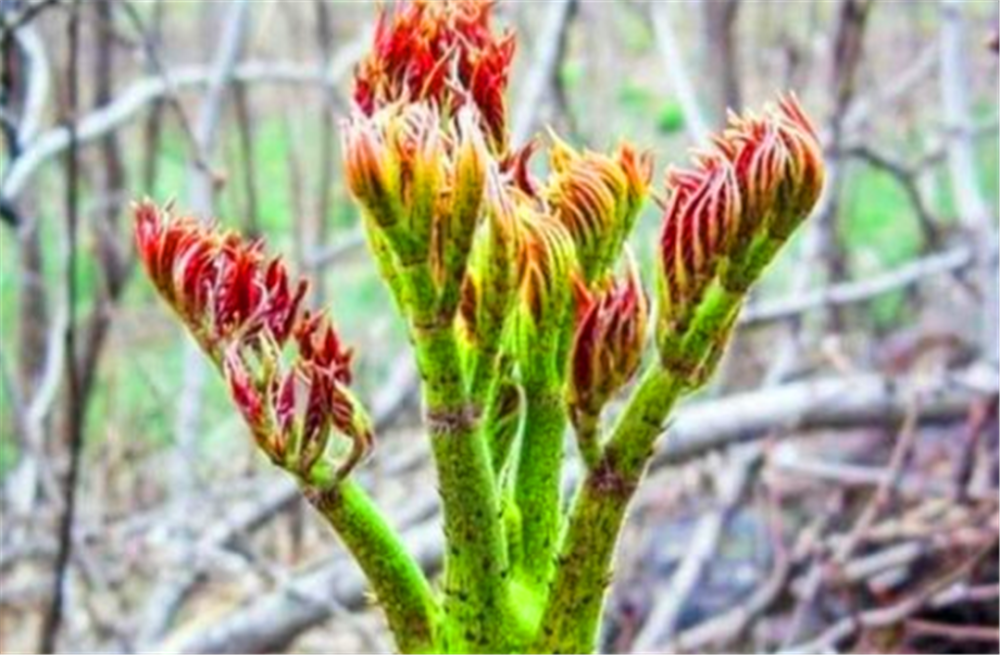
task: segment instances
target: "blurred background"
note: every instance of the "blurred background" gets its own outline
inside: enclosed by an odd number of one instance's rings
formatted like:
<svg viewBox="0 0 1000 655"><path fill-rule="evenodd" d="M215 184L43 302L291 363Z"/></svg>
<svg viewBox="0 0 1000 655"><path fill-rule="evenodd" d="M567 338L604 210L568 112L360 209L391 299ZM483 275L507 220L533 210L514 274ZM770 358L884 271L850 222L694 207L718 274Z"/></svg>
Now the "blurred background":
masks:
<svg viewBox="0 0 1000 655"><path fill-rule="evenodd" d="M726 108L755 108L784 90L795 90L820 130L829 172L827 189L813 216L757 287L718 377L676 413L623 536L602 644L603 651L997 652L998 424L997 420L998 12L997 2L854 0L833 1L727 0L648 3L556 0L498 3L497 19L520 35L508 106L515 146L551 125L573 143L607 151L623 138L654 150L658 193L664 171L723 125ZM342 177L338 122L349 112L351 71L368 45L377 8L367 3L314 1L2 0L0 93L3 147L0 163L0 484L0 650L13 651L189 652L389 651L392 644L352 561L288 480L257 455L220 379L208 368L135 264L129 202L146 196L259 237L313 281L310 303L329 308L356 357L359 388L378 422L377 451L359 473L429 571L440 565L436 490L420 426L415 372L401 324L368 256ZM650 290L660 217L657 203L649 202L632 240Z"/></svg>

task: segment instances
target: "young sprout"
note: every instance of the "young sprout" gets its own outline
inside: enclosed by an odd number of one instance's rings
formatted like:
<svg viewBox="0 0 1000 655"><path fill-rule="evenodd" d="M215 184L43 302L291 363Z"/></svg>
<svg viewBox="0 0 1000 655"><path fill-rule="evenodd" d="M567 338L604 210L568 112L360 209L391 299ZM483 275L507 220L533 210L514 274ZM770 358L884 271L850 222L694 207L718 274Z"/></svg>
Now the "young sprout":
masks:
<svg viewBox="0 0 1000 655"><path fill-rule="evenodd" d="M491 0L415 0L381 10L371 50L355 70L352 111L341 127L346 188L357 203L378 272L392 291L414 351L443 517L444 569L437 590L350 472L373 447L373 428L352 388L351 355L328 317L303 308L308 283L291 275L281 258L266 256L263 244L188 217L175 218L147 201L134 208L138 253L150 280L223 375L257 445L273 463L291 473L363 568L402 652L593 652L620 529L673 405L713 373L748 290L816 203L823 184L822 152L814 129L793 95L755 114L730 115L727 126L687 169L668 170L657 256L655 310L651 308L634 261L627 255L623 274L614 275L648 193L653 167L652 155L625 142L610 154L574 148L551 133L547 176L533 175L529 159L542 140L510 148L505 100L515 36L491 29ZM586 467L570 505L563 500L566 431L572 426ZM659 356L640 372L651 319ZM612 425L602 425L602 415L616 395L627 396Z"/></svg>

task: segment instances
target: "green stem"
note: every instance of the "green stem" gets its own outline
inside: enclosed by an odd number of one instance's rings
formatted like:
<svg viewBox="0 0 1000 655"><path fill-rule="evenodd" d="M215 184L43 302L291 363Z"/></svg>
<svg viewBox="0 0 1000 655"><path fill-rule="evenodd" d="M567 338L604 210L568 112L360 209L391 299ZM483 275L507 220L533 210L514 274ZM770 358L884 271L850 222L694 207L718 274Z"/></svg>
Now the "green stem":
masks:
<svg viewBox="0 0 1000 655"><path fill-rule="evenodd" d="M436 627L438 611L431 588L421 569L363 489L353 480L348 479L324 493L308 487L305 493L334 529L362 568L376 595L402 653L430 652L436 649Z"/></svg>
<svg viewBox="0 0 1000 655"><path fill-rule="evenodd" d="M532 652L582 653L595 651L598 628L614 552L629 503L642 476L663 423L685 384L675 376L658 366L653 366L647 372L620 419L596 467L588 473L575 499L559 556L560 565L557 569Z"/></svg>
<svg viewBox="0 0 1000 655"><path fill-rule="evenodd" d="M562 395L557 387L549 381L533 384L528 381L525 386L525 400L526 408L516 476L515 499L522 515L522 544L524 556L521 572L528 584L539 589L544 589L551 577L560 528L560 477L563 454L563 437L567 421Z"/></svg>
<svg viewBox="0 0 1000 655"><path fill-rule="evenodd" d="M601 456L602 448L600 441L599 429L600 417L599 413L581 412L574 421L574 426L579 452L588 470L593 470L598 464Z"/></svg>
<svg viewBox="0 0 1000 655"><path fill-rule="evenodd" d="M522 400L519 388L512 380L505 378L497 381L485 412L483 427L490 453L491 464L495 478L499 481L510 453L520 425Z"/></svg>
<svg viewBox="0 0 1000 655"><path fill-rule="evenodd" d="M500 521L500 508L486 443L463 383L457 343L450 323L446 326L414 329L418 364L424 384L426 411L442 500L446 541L444 610L446 619L445 650L452 652L494 652L504 650L511 636L505 628L509 614L506 553Z"/></svg>
<svg viewBox="0 0 1000 655"><path fill-rule="evenodd" d="M469 368L470 372L470 397L477 406L483 406L487 404L491 389L504 372L499 370L500 363L498 358L500 337L498 335L489 341L484 341L476 345L475 351L471 354L472 362Z"/></svg>

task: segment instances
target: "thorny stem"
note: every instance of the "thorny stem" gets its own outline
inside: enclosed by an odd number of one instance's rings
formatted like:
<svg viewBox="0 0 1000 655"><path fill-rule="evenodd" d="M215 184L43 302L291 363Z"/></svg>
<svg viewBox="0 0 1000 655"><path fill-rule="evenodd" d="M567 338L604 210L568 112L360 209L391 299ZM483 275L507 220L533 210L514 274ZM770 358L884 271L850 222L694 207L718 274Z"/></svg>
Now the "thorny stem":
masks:
<svg viewBox="0 0 1000 655"><path fill-rule="evenodd" d="M397 641L397 646L403 653L430 652L435 650L438 615L439 611L429 584L420 567L369 497L357 483L348 478L326 492L308 488L304 493L334 529L364 571L387 618L390 629Z"/></svg>
<svg viewBox="0 0 1000 655"><path fill-rule="evenodd" d="M526 412L522 430L515 491L515 499L522 515L522 541L525 557L520 566L527 583L540 591L551 577L561 523L560 508L560 476L563 453L563 437L567 420L562 396L557 385L547 381L540 384L528 384L525 388Z"/></svg>
<svg viewBox="0 0 1000 655"><path fill-rule="evenodd" d="M477 345L477 349L471 354L472 362L470 369L470 397L477 406L487 406L491 389L502 375L503 371L499 371L500 339L498 335L496 338Z"/></svg>
<svg viewBox="0 0 1000 655"><path fill-rule="evenodd" d="M561 546L556 573L543 615L533 652L592 652L595 648L605 592L611 577L611 566L617 541L632 497L641 480L665 421L678 398L684 393L700 385L713 370L720 356L743 295L717 287L706 298L680 342L679 352L685 354L676 366L660 363L648 369L616 425L603 451L591 467L576 497Z"/></svg>
<svg viewBox="0 0 1000 655"><path fill-rule="evenodd" d="M485 652L502 650L509 637L504 628L509 610L506 581L508 570L503 535L499 519L500 509L487 446L463 384L458 348L452 326L448 325L413 329L418 363L423 382L427 417L442 500L447 551L445 555L444 608L447 629L442 650L457 652Z"/></svg>
<svg viewBox="0 0 1000 655"><path fill-rule="evenodd" d="M653 446L665 419L685 385L678 378L659 366L652 366L647 372L617 424L602 457L587 475L573 503L548 601L543 611L539 632L530 651L542 653L587 653L595 649L598 628L613 555L629 503L644 472Z"/></svg>
<svg viewBox="0 0 1000 655"><path fill-rule="evenodd" d="M587 413L579 416L575 423L575 428L578 450L588 470L594 469L599 462L601 454L601 447L599 430L600 416L595 414Z"/></svg>

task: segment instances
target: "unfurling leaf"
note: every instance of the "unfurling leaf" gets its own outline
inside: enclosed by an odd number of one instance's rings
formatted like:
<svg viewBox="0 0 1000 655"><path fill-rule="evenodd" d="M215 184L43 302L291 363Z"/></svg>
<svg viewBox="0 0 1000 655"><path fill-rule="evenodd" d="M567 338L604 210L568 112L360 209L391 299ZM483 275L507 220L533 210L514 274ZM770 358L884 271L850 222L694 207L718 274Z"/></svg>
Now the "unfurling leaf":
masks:
<svg viewBox="0 0 1000 655"><path fill-rule="evenodd" d="M570 368L567 400L571 419L579 428L582 422L596 419L606 402L635 375L641 360L648 321L648 302L634 264L629 260L628 270L623 280L616 280L587 299L582 309L570 354Z"/></svg>
<svg viewBox="0 0 1000 655"><path fill-rule="evenodd" d="M224 232L189 217L172 219L148 201L135 206L136 233L139 255L159 293L178 314L202 348L224 372L234 400L258 444L274 463L292 472L308 483L325 487L349 472L372 446L372 433L364 407L349 392L351 351L345 349L331 323L324 315L313 315L300 307L308 284L303 280L293 281L281 258L266 259L261 241L248 243L232 232ZM349 442L348 452L340 453L330 449L331 434L335 431ZM291 350L290 363L285 361L284 350Z"/></svg>
<svg viewBox="0 0 1000 655"><path fill-rule="evenodd" d="M569 231L573 238L584 277L588 285L599 279L614 265L635 222L647 193L652 171L652 156L648 153L639 154L629 145L623 143L613 157L589 151L580 154L553 135L554 143L551 154L552 174L544 193L554 215Z"/></svg>
<svg viewBox="0 0 1000 655"><path fill-rule="evenodd" d="M761 115L730 116L728 127L713 140L714 146L710 151L696 153L694 170L670 170L667 174L667 198L660 242L659 299L657 330L661 354L671 359L699 311L705 316L698 341L726 341L740 299L817 201L823 185L823 162L815 131L792 95L765 109Z"/></svg>
<svg viewBox="0 0 1000 655"><path fill-rule="evenodd" d="M432 0L417 0L399 6L392 12L382 10L377 23L372 51L360 64L355 74L353 95L355 103L365 114L371 116L384 107L398 102L415 103L427 101L449 116L455 116L463 106L474 106L493 153L500 154L505 151L507 140L505 95L514 48L512 33L493 34L490 24L490 13L493 2L482 0L462 0L443 2Z"/></svg>

